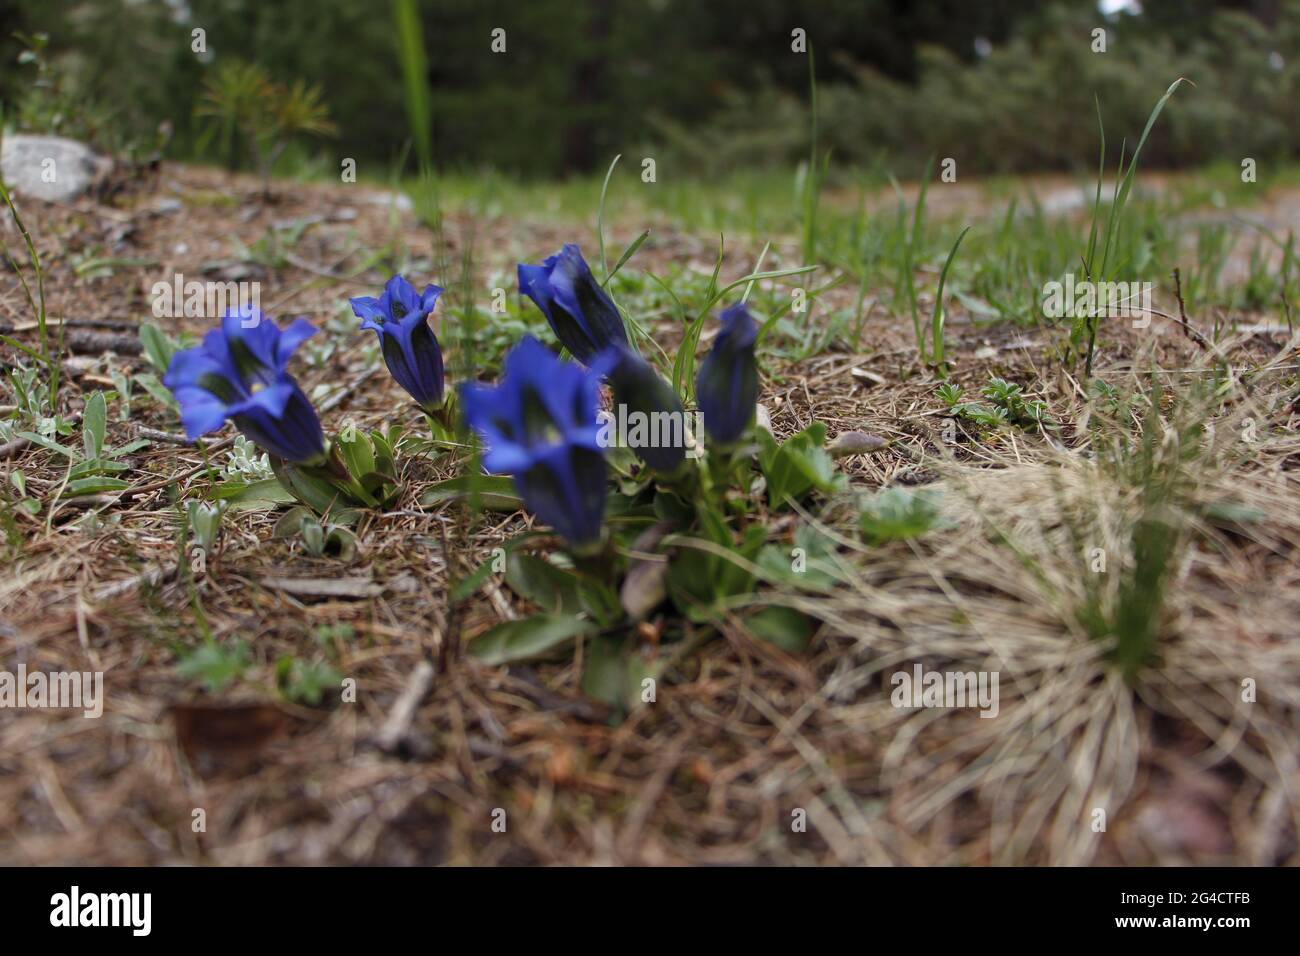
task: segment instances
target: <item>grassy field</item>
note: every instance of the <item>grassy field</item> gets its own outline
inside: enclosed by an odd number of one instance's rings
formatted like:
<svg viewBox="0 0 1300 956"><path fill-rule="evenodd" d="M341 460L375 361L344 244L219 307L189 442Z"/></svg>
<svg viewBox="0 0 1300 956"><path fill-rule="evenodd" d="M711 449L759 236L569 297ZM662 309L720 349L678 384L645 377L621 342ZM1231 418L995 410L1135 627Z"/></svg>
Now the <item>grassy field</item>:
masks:
<svg viewBox="0 0 1300 956"><path fill-rule="evenodd" d="M173 165L109 205L20 203L32 255L11 223L2 234L24 280L0 286L6 377L0 407L1 645L6 669L104 672L102 718L49 709L14 710L0 725L0 863L168 863L1296 863L1300 822L1296 736L1300 689L1300 458L1294 233L1300 223L1296 170L1264 170L1249 184L1236 166L1126 180L1058 177L895 183L767 174L711 186L660 169L651 184L629 156L604 178L530 187L486 175L401 184L409 204L377 185L279 182L268 201L256 179ZM723 555L747 580L696 617L664 607L615 635L627 660L659 680L652 704L604 692L586 678L609 633L533 659L499 663L474 650L487 629L547 610L525 574L492 570L494 548L545 558L543 530L516 509L467 511L438 488L464 471L466 448L421 449L401 457L401 499L319 541L299 532L262 456L230 430L196 445L185 440L162 377L169 349L198 340L212 320L152 316L151 287L174 276L260 282L262 308L280 322L304 314L323 330L293 360L328 429L422 425L346 304L396 273L447 287L435 319L451 382L495 378L507 349L526 331L553 345L544 317L517 293L514 268L577 241L591 262L612 264L649 231L608 284L647 355L687 393L691 337L706 351L717 323L694 321L725 286L758 272L777 274L736 286L760 321L761 419L780 442L822 423L838 479L796 501L776 502L761 483L740 496L765 533L746 556ZM1089 275L1155 286L1144 316L1077 320L1044 314L1044 288L1085 263ZM923 670L998 675L997 713L894 705L894 675ZM226 510L207 524L190 511L220 498ZM702 545L681 541L670 563Z"/></svg>

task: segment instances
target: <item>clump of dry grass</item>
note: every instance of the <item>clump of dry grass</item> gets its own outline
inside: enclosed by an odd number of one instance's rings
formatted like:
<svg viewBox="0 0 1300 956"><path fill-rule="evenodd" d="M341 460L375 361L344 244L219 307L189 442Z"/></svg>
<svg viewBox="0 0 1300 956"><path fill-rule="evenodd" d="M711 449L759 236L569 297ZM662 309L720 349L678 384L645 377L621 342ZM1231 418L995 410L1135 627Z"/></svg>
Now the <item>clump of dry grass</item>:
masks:
<svg viewBox="0 0 1300 956"><path fill-rule="evenodd" d="M1100 426L1091 407L1076 406L1071 444L1030 444L977 469L951 458L938 465L950 527L919 542L876 551L853 545L837 593L794 601L854 643L855 654L799 713L822 709L847 730L889 740L879 755L880 829L905 833L927 848L927 862L1078 863L1223 859L1262 864L1294 861L1300 811L1294 730L1300 691L1300 648L1293 640L1300 607L1300 497L1294 467L1297 444L1282 362L1276 357L1245 376L1218 375L1209 360L1197 368L1212 384L1140 388L1115 421ZM893 708L888 675L920 661L932 670L999 672L1002 704L996 718L982 719L970 712ZM1137 603L1152 616L1155 645L1135 665L1122 647ZM1164 559L1141 544L1153 523L1169 543L1168 568L1153 575L1141 563ZM1110 558L1103 572L1094 567L1096 546Z"/></svg>

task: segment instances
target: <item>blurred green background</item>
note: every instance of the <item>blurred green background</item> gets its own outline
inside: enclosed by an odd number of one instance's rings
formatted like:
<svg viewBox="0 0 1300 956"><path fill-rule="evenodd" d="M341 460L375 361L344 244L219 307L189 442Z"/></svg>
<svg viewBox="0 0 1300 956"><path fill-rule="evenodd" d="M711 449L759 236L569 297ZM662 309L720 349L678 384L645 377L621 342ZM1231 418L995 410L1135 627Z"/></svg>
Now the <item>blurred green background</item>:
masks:
<svg viewBox="0 0 1300 956"><path fill-rule="evenodd" d="M605 0L418 0L418 33L426 52L433 152L438 169L541 179L601 171L614 153L649 157L699 178L794 164L809 154L810 57L792 51L791 30L803 28L814 52L820 140L834 167L918 171L929 155L956 156L966 172L1095 169L1098 95L1107 129L1136 135L1159 95L1180 74L1197 85L1172 103L1147 147L1143 165L1172 167L1300 154L1300 127L1294 120L1300 81L1300 0L1160 0L1057 3L947 0ZM337 174L339 157L355 157L363 176L414 169L394 3L380 0L0 0L0 96L6 129L64 133L115 152L247 167L256 165L234 129L196 112L212 73L231 60L257 63L275 82L317 84L333 128L295 137L275 162L280 175ZM1093 29L1106 28L1106 53L1093 53ZM192 29L205 30L206 53L192 52ZM492 31L505 29L505 53L491 52Z"/></svg>

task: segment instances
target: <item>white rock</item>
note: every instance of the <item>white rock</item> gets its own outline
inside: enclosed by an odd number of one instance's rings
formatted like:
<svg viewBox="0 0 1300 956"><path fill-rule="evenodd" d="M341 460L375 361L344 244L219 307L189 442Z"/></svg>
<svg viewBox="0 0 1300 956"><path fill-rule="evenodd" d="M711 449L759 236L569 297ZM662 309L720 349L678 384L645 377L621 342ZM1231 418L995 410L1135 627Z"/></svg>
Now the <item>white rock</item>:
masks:
<svg viewBox="0 0 1300 956"><path fill-rule="evenodd" d="M67 202L79 196L112 168L112 161L99 156L81 143L63 137L22 134L4 135L0 155L0 171L9 190L19 195L48 201Z"/></svg>
<svg viewBox="0 0 1300 956"><path fill-rule="evenodd" d="M413 208L412 201L406 194L388 191L362 193L361 201L370 205L393 208L400 212L410 212Z"/></svg>

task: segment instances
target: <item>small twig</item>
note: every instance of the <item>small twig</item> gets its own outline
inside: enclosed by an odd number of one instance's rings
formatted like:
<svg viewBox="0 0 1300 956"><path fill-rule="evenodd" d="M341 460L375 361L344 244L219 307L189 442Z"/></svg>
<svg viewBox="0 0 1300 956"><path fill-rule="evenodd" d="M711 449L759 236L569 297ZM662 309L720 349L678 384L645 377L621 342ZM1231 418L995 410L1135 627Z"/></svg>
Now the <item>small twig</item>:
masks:
<svg viewBox="0 0 1300 956"><path fill-rule="evenodd" d="M407 751L406 739L418 707L431 689L436 670L432 662L423 658L410 674L402 691L394 703L383 725L373 739L374 746L387 753L399 753Z"/></svg>
<svg viewBox="0 0 1300 956"><path fill-rule="evenodd" d="M142 351L142 345L138 335L130 335L118 333L86 330L72 330L65 335L65 347L71 352L85 354L93 354L107 351L122 355L139 355Z"/></svg>
<svg viewBox="0 0 1300 956"><path fill-rule="evenodd" d="M175 567L166 570L155 567L129 578L114 582L98 590L92 597L93 602L100 603L128 592L143 584L154 586L170 578L175 572Z"/></svg>
<svg viewBox="0 0 1300 956"><path fill-rule="evenodd" d="M189 445L193 443L183 434L168 432L143 426L137 426L137 436L160 442L181 445Z"/></svg>
<svg viewBox="0 0 1300 956"><path fill-rule="evenodd" d="M1184 329L1188 336L1204 348L1213 351L1218 351L1216 347L1197 329L1184 319L1149 307L1146 311L1150 313L1180 324Z"/></svg>
<svg viewBox="0 0 1300 956"><path fill-rule="evenodd" d="M1183 328L1186 337L1191 338L1192 334L1192 329L1186 315L1184 300L1181 289L1180 269L1176 267L1173 270L1173 276L1175 284L1175 292L1179 310L1179 321Z"/></svg>
<svg viewBox="0 0 1300 956"><path fill-rule="evenodd" d="M339 392L320 404L320 413L329 412L338 406L360 386L376 373L377 369L372 366L361 374Z"/></svg>
<svg viewBox="0 0 1300 956"><path fill-rule="evenodd" d="M31 445L30 439L22 438L17 438L0 445L0 460L9 460Z"/></svg>

